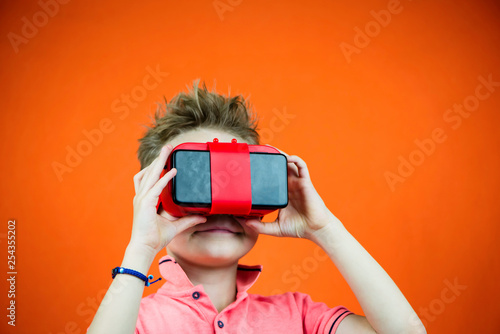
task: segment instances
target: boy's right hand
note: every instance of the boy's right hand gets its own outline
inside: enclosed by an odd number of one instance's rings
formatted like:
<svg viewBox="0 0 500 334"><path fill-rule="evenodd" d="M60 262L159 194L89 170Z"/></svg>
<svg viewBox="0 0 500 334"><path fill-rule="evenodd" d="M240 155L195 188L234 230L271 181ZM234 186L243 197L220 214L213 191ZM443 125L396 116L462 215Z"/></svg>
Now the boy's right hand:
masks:
<svg viewBox="0 0 500 334"><path fill-rule="evenodd" d="M162 148L158 157L147 167L142 170L134 176L134 184L136 194L133 201L134 209L132 234L131 239L129 244L150 251L155 255L162 249L179 233L190 227L206 221L206 217L198 215L190 215L179 218L172 216L165 212L161 215L157 213L156 206L160 195L164 188L175 175L177 170L174 168L169 171L160 179L160 175L165 165L167 159L173 148L171 145L167 145Z"/></svg>

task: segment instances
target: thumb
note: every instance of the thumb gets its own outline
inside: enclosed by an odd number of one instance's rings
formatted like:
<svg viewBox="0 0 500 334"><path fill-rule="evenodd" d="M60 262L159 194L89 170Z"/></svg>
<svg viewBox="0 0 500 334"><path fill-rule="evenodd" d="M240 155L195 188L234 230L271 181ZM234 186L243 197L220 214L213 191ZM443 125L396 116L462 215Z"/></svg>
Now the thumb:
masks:
<svg viewBox="0 0 500 334"><path fill-rule="evenodd" d="M264 234L274 236L282 236L282 233L277 219L273 222L268 222L264 223L258 219L249 219L244 221L245 224L260 234Z"/></svg>
<svg viewBox="0 0 500 334"><path fill-rule="evenodd" d="M172 223L176 225L177 233L177 234L189 228L202 223L206 223L207 217L199 215L188 215L177 219Z"/></svg>

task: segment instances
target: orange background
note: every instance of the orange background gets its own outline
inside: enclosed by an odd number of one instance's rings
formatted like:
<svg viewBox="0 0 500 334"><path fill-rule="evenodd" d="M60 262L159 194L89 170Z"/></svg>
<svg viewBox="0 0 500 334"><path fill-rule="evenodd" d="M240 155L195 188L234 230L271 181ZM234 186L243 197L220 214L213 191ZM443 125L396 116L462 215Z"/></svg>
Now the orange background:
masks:
<svg viewBox="0 0 500 334"><path fill-rule="evenodd" d="M315 186L331 210L393 278L432 333L499 333L498 314L499 236L499 155L500 87L479 103L479 107L455 129L443 117L448 109L474 94L480 76L500 82L500 8L497 1L400 1L400 13L391 15L390 22L377 30L371 11L388 10L388 1L235 1L219 16L212 1L71 1L61 5L45 23L38 1L2 2L1 7L1 157L1 252L7 277L6 238L8 219L16 219L16 328L6 326L7 286L2 279L0 329L1 333L84 333L102 296L111 282L110 269L120 264L130 236L132 220L133 176L139 169L135 151L157 101L169 99L199 77L223 94L242 94L251 100L267 134L266 142L307 161ZM251 292L261 294L299 290L332 307L341 304L361 314L356 298L332 263L309 241L261 236L256 247L241 263L265 265L262 276ZM399 158L419 157L415 140L427 140L438 127L446 136L414 171L391 189L384 173L398 173ZM67 148L85 147L85 131L97 130L104 119L111 129L60 181L53 168L54 161L66 165ZM114 112L123 94L139 93L148 67L168 73L158 85L121 112ZM350 55L350 63L340 48L342 42L355 46L356 26L363 31L368 26L371 38L358 42L358 52ZM11 33L23 37L23 16L31 23L36 16L39 30L16 47ZM453 294L446 285L456 283L466 287ZM285 112L291 116L279 122L275 119ZM158 284L144 290L149 294L160 288ZM156 260L149 272L158 275Z"/></svg>

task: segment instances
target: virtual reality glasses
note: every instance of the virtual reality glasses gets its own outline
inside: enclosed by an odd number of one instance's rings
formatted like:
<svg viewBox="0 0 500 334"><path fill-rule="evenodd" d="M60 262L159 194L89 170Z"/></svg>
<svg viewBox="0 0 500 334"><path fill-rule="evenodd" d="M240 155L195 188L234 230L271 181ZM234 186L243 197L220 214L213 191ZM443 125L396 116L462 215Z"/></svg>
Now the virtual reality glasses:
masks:
<svg viewBox="0 0 500 334"><path fill-rule="evenodd" d="M260 217L288 205L287 165L287 158L273 147L262 145L249 145L245 143L237 143L236 139L232 139L231 143L221 143L216 137L213 142L201 143L183 143L175 147L170 154L161 176L173 168L177 168L177 173L164 189L159 198L157 210L161 204L165 211L173 216L179 217L189 214L200 214L204 215L227 214L244 217Z"/></svg>

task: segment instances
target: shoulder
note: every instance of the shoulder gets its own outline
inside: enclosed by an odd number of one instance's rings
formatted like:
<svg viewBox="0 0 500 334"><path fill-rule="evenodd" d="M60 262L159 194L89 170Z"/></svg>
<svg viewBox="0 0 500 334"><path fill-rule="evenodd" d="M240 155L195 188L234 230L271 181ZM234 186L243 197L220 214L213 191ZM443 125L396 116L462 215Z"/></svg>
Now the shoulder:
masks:
<svg viewBox="0 0 500 334"><path fill-rule="evenodd" d="M178 306L178 300L183 298L177 298L163 294L159 293L153 293L149 295L142 298L140 302L140 306L139 313L152 312L162 312L166 309L169 309Z"/></svg>
<svg viewBox="0 0 500 334"><path fill-rule="evenodd" d="M254 302L259 303L269 303L278 305L283 306L287 306L297 308L311 307L312 306L328 309L328 307L325 303L313 301L309 295L304 293L298 292L288 292L280 294L267 296L258 295L254 294L249 294L249 298Z"/></svg>
<svg viewBox="0 0 500 334"><path fill-rule="evenodd" d="M376 332L367 320L365 316L355 315L357 314L352 314L339 324L336 330L337 334L349 333L372 334L376 334Z"/></svg>
<svg viewBox="0 0 500 334"><path fill-rule="evenodd" d="M266 295L248 294L248 308L254 312L270 315L278 315L282 317L286 315L293 317L302 316L304 309L304 300L307 300L308 295L296 292L288 292L280 294L265 296Z"/></svg>
<svg viewBox="0 0 500 334"><path fill-rule="evenodd" d="M287 292L282 294L270 295L269 296L254 294L247 294L250 300L255 303L267 303L279 305L281 306L295 304L299 301L303 299L308 297L308 295L298 292Z"/></svg>
<svg viewBox="0 0 500 334"><path fill-rule="evenodd" d="M278 315L279 321L295 320L299 319L305 333L335 333L339 326L347 316L354 314L342 305L331 307L322 302L313 301L309 294L298 292L288 292L282 294L269 296L253 295L249 295L251 302L250 309L267 317L273 317ZM351 324L346 328L352 328Z"/></svg>
<svg viewBox="0 0 500 334"><path fill-rule="evenodd" d="M298 292L287 292L282 294L267 296L253 294L249 294L250 308L264 309L267 311L282 313L292 314L295 316L300 316L303 318L319 318L344 315L353 313L343 306L330 307L322 302L313 301L309 294Z"/></svg>
<svg viewBox="0 0 500 334"><path fill-rule="evenodd" d="M161 303L159 294L155 293L153 293L149 295L142 298L140 302L140 310L149 309L147 308L155 307L159 304L157 303Z"/></svg>

